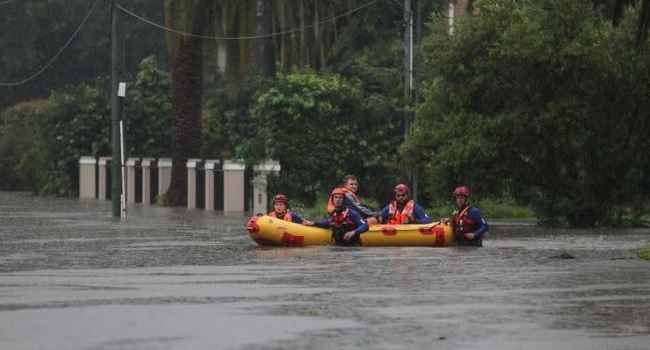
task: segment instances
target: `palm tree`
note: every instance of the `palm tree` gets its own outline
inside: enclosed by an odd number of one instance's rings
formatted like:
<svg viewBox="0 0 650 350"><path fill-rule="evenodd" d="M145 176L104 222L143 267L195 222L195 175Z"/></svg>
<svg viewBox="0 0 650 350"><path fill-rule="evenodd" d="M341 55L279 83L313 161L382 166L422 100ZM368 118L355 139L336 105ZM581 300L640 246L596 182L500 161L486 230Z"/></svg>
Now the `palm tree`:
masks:
<svg viewBox="0 0 650 350"><path fill-rule="evenodd" d="M637 47L640 52L644 50L647 39L647 35L650 24L650 0L643 0L640 10L638 23L637 34Z"/></svg>
<svg viewBox="0 0 650 350"><path fill-rule="evenodd" d="M206 36L241 37L262 36L256 39L234 40L220 40L216 42L217 49L225 53L225 74L220 82L226 84L228 93L234 98L241 94L241 78L251 70L267 75L273 74L277 66L285 72L295 67L303 68L324 69L335 52L335 43L337 35L337 23L322 24L323 19L335 16L338 11L351 6L348 1L338 0L329 1L321 0L218 0L165 0L165 19L167 27L180 31ZM202 38L167 32L166 39L172 58L172 179L168 195L168 204L175 206L184 205L187 197L186 188L187 174L185 166L187 159L199 156L201 147L201 107L203 87L203 54L205 42ZM291 31L274 37L262 34ZM292 31L298 27L302 30Z"/></svg>
<svg viewBox="0 0 650 350"><path fill-rule="evenodd" d="M168 46L172 56L172 82L171 91L172 113L172 176L170 188L168 192L168 204L176 206L182 205L186 202L187 194L186 188L187 176L185 165L188 158L195 157L199 154L201 145L201 116L203 43L201 38L188 36L183 36L168 32L167 37ZM203 34L207 11L205 7L205 0L166 0L165 5L166 26L199 35Z"/></svg>

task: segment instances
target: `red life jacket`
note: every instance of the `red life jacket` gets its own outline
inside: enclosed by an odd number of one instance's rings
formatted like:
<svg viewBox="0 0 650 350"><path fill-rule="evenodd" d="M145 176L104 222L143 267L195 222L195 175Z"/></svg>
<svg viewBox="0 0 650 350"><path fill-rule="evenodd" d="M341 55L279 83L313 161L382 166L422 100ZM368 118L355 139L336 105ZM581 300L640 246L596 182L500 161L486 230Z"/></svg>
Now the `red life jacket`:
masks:
<svg viewBox="0 0 650 350"><path fill-rule="evenodd" d="M349 209L346 209L338 214L334 212L330 214L330 219L332 223L332 229L339 231L348 231L355 230L356 226L355 222L350 219L349 214Z"/></svg>
<svg viewBox="0 0 650 350"><path fill-rule="evenodd" d="M412 222L412 217L415 204L413 200L409 200L402 209L401 211L398 211L398 206L396 201L392 201L389 205L389 215L387 223L390 224L408 224Z"/></svg>
<svg viewBox="0 0 650 350"><path fill-rule="evenodd" d="M469 203L461 210L456 210L452 216L450 221L455 234L459 234L472 233L479 227L478 223L468 217L469 212L472 207Z"/></svg>
<svg viewBox="0 0 650 350"><path fill-rule="evenodd" d="M328 214L332 214L335 208L334 204L333 203L331 195L328 201L327 210ZM346 194L351 194L355 201L360 202L361 202L359 197L353 192L343 187L340 188L346 192Z"/></svg>
<svg viewBox="0 0 650 350"><path fill-rule="evenodd" d="M278 215L275 211L268 214L268 216L275 218L279 218L281 219L288 222L292 222L292 216L290 211L288 210L283 214L285 215L281 218Z"/></svg>

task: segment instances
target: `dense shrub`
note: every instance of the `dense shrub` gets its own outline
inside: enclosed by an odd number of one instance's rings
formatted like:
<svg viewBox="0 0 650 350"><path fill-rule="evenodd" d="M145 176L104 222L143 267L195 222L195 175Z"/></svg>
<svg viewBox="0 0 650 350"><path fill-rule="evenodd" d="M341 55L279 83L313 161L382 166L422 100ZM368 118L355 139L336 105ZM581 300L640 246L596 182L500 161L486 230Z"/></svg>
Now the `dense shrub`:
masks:
<svg viewBox="0 0 650 350"><path fill-rule="evenodd" d="M427 77L426 100L419 108L419 123L414 134L403 146L403 155L414 164L424 164L429 191L443 195L456 185L464 182L485 196L512 196L520 202L533 204L540 220L550 223L567 222L573 226L587 226L602 223L615 212L634 208L641 210L649 198L650 147L648 115L650 108L650 59L636 50L635 39L637 9L631 9L620 26L614 26L586 1L540 0L525 2L510 0L486 0L477 2L478 14L463 17L457 24L455 36L448 35L440 18L431 24L434 33L427 40L426 49L430 70Z"/></svg>
<svg viewBox="0 0 650 350"><path fill-rule="evenodd" d="M303 200L308 205L312 205L320 193L326 192L338 184L345 173L355 173L363 179L369 175L369 171L383 159L381 155L391 154L390 148L381 149L386 143L382 138L390 138L392 123L381 120L371 113L359 81L353 81L332 73L301 73L279 74L267 86L258 91L250 108L251 125L256 134L245 142L242 154L252 163L268 158L280 160L282 167L282 173L278 180L272 183L272 188ZM382 173L376 173L376 178L382 178Z"/></svg>
<svg viewBox="0 0 650 350"><path fill-rule="evenodd" d="M89 155L97 157L111 154L110 142L111 128L110 103L110 86L108 78L101 78L92 83L66 87L52 92L48 100L31 102L17 105L5 111L0 132L0 162L3 188L37 190L40 194L65 196L76 195L78 188L78 161L80 156ZM127 156L163 156L169 154L170 140L170 127L169 74L159 70L154 58L147 58L142 61L138 75L128 87L124 124Z"/></svg>
<svg viewBox="0 0 650 350"><path fill-rule="evenodd" d="M101 79L90 85L72 86L53 92L50 97L52 107L44 114L41 122L40 137L42 157L41 170L42 175L39 182L39 193L48 195L69 196L76 194L78 187L78 161L81 156L88 155L110 155L110 138L111 132L109 100L110 86L107 79Z"/></svg>
<svg viewBox="0 0 650 350"><path fill-rule="evenodd" d="M42 99L20 103L6 110L0 118L0 190L36 190L38 167L40 156L38 149L38 132L42 114L52 105L48 100Z"/></svg>

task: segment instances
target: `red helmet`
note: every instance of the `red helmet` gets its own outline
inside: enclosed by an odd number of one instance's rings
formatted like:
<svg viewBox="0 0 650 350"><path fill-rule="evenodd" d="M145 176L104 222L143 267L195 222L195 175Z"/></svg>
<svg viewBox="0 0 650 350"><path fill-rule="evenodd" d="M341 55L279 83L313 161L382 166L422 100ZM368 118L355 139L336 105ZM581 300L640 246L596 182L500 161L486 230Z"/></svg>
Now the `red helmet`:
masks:
<svg viewBox="0 0 650 350"><path fill-rule="evenodd" d="M288 205L288 199L286 195L282 194L277 194L273 197L272 202L273 204L278 203L283 203L286 205Z"/></svg>
<svg viewBox="0 0 650 350"><path fill-rule="evenodd" d="M460 195L464 196L469 197L471 192L469 188L465 186L460 186L456 188L453 193L454 196L460 196Z"/></svg>
<svg viewBox="0 0 650 350"><path fill-rule="evenodd" d="M397 193L404 193L409 194L410 192L410 191L409 187L405 184L399 184L394 188L394 192Z"/></svg>
<svg viewBox="0 0 650 350"><path fill-rule="evenodd" d="M331 192L331 196L338 194L345 196L347 192L345 189L338 187L340 188L336 188Z"/></svg>

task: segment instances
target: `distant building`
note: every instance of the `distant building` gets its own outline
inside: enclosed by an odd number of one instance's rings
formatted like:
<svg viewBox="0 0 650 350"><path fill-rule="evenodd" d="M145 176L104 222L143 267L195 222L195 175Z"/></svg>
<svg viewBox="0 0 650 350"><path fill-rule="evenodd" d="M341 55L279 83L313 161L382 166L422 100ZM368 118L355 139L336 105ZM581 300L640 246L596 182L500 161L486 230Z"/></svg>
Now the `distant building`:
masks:
<svg viewBox="0 0 650 350"><path fill-rule="evenodd" d="M473 9L472 2L474 1L470 0L457 0L449 3L448 11L449 29L449 34L452 35L454 34L455 23L455 19L467 13L472 13Z"/></svg>

